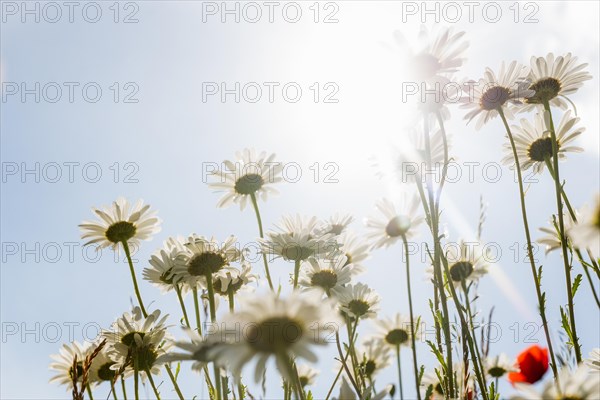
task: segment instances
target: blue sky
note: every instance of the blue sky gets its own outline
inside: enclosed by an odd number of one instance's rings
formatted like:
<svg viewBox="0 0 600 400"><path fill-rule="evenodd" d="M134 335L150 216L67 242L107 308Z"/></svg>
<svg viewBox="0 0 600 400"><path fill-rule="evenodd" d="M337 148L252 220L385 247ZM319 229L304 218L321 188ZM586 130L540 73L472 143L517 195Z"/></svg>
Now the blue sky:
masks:
<svg viewBox="0 0 600 400"><path fill-rule="evenodd" d="M203 183L202 164L229 159L245 146L277 153L279 161L298 164L303 174L297 182L280 184L281 195L261 206L267 229L283 214L296 213L326 217L338 211L354 214L353 230L364 233L363 218L373 213L374 201L383 196L394 196L398 189L374 176L373 157L383 158L413 121L401 99L401 82L406 80L397 56L389 49L396 29L413 38L421 23L416 15L403 17L401 3L350 1L328 6L320 2L318 23L310 3L298 3L303 15L297 23L289 23L277 7L271 24L264 5L260 22L220 20L220 14L206 15L208 3L145 1L119 4L118 23L110 3L98 3L103 13L96 24L84 20L95 17L88 3L78 3L70 23L65 7L58 23L47 22L55 16L43 1L40 5L40 22L19 10L2 1L1 49L0 58L3 97L1 105L2 215L1 321L1 398L66 398L65 388L48 384L50 357L70 335L69 325L77 341L106 325L129 307L132 293L127 265L105 251L97 261L82 249L77 224L91 217L90 206L107 204L120 195L150 202L163 220L162 231L142 246L137 258L139 276L149 256L168 236L194 232L223 238L233 233L243 242L254 241L257 231L252 210L215 209L219 197ZM490 205L482 239L497 243L503 252L495 272L481 282L480 308L485 315L494 304L494 319L503 331L491 351L515 355L528 344L523 341L528 334L543 343L543 332L526 323L537 322L531 278L524 251L517 187L506 167L497 183L484 178L484 165L498 164L503 156L504 132L498 119L478 131L462 122L463 111L454 107L447 129L453 137L453 155L463 167L463 178L445 188L445 221L451 236L472 235L477 224L480 195ZM588 64L594 78L572 97L586 131L578 141L586 152L570 156L561 169L574 205L588 203L599 187L598 84L598 3L597 2L538 2L537 23L522 23L529 10L520 2L519 23L506 3L499 22L488 23L480 12L451 25L466 31L469 42L468 61L458 75L477 79L487 66L497 69L501 62L515 59L527 63L532 55L572 53ZM373 252L363 279L382 295L382 315L408 311L398 247ZM274 101L235 102L230 94L223 104L216 95L203 102L203 82L249 83L278 82ZM545 258L541 251L550 322L558 342L559 306L565 303L563 266L556 254ZM529 187L527 198L532 227L544 226L554 208L553 184L545 174ZM577 296L578 326L585 354L598 345L599 316L587 302L592 301L586 281ZM425 263L414 260L415 312L428 316L429 285L424 278ZM143 282L142 297L178 319L176 298L160 296L158 290ZM333 363L320 363L316 394L323 396L328 389ZM201 395L198 377L187 370L182 376L184 393ZM302 96L297 103L286 101L280 88L291 82L302 88ZM285 283L291 266L279 260L271 267L277 280ZM336 163L338 183L324 183L325 163ZM32 95L8 94L7 90L35 87L40 82L40 102ZM396 380L392 367L378 378L381 384ZM420 359L430 368L434 361L423 345ZM269 383L267 397L278 396L279 382ZM502 279L510 282L513 296L500 288ZM310 88L316 81L320 90L317 103ZM469 179L464 166L473 161L473 179ZM99 86L103 93L97 102L89 101ZM323 102L336 86L335 103ZM54 103L56 84L62 88L62 97ZM333 355L333 346L322 353L324 360ZM68 99L68 85L74 87L73 103ZM23 169L34 170L39 163L39 178ZM337 23L321 22L330 13ZM315 183L314 164L322 171ZM139 22L124 23L127 14ZM516 293L525 301L519 307Z"/></svg>

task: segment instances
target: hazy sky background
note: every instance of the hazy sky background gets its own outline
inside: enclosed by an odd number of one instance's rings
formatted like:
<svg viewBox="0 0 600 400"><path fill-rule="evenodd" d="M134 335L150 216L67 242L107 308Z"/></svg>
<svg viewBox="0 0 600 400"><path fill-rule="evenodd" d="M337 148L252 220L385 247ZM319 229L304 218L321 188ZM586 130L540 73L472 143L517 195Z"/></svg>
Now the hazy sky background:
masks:
<svg viewBox="0 0 600 400"><path fill-rule="evenodd" d="M326 217L338 211L354 214L353 230L364 233L363 218L373 214L376 199L397 194L398 187L377 178L372 157L382 160L415 121L402 100L402 82L406 80L398 54L391 50L395 29L415 38L421 24L420 15L403 16L401 1L341 1L319 4L319 22L315 24L311 1L298 3L303 13L298 23L286 22L281 13L286 1L275 8L274 23L268 23L268 9L261 1L262 19L256 23L203 15L203 2L181 1L98 2L102 15L96 24L83 18L94 18L94 4L78 3L70 23L67 6L61 6L62 18L54 24L55 11L42 2L2 2L1 59L3 98L1 103L2 215L1 321L1 398L67 398L65 388L48 384L50 355L70 338L70 325L76 340L95 335L97 326L106 327L129 306L133 293L127 265L105 250L94 263L94 250L82 251L77 224L92 217L90 207L108 204L120 195L149 202L164 220L161 232L144 244L136 257L139 278L149 256L170 235L195 233L223 238L233 233L244 243L255 240L257 229L252 209L215 209L219 194L212 193L203 180L202 163L219 163L246 146L277 153L279 161L299 164L302 174L297 182L280 184L281 195L261 205L267 230L284 214L296 213ZM458 182L445 186L443 218L452 237L471 239L478 220L480 196L490 205L482 240L497 243L503 254L493 272L481 281L479 307L485 316L494 305L494 319L501 329L490 353L505 352L513 356L528 345L526 338L545 343L538 321L530 270L525 256L517 187L510 171L503 166L499 181L494 178L503 155L504 129L497 119L478 132L463 122L464 111L452 106L452 118L447 127L453 142L452 154L462 166L474 161L472 180L465 167ZM509 2L498 2L503 14L495 24L483 19L483 1L469 22L466 7L458 23L439 22L466 31L470 45L467 63L456 76L479 78L487 66L497 70L502 61L528 62L532 55L572 53L588 64L593 78L573 98L586 131L577 141L586 152L569 156L561 171L574 206L589 202L599 186L598 2L548 2L536 2L536 23L522 23L525 16L535 8L520 2L518 23ZM374 251L361 278L382 295L382 316L408 311L399 245L389 249ZM203 82L227 83L278 82L273 104L267 100L265 86L259 103L235 102L230 94L223 104L216 95L203 102ZM558 306L566 302L562 264L557 254L545 258L541 249L536 256L544 266L544 289L548 294L549 317L556 344L560 347ZM599 344L600 318L585 280L575 301L584 355ZM534 238L555 209L553 185L546 173L529 187L527 198ZM416 312L431 321L426 299L432 291L424 276L425 262L413 258L413 278ZM144 301L170 314L174 325L181 315L175 297L164 297L147 282L140 283ZM317 398L324 396L332 379L334 346L321 353L320 374L314 391ZM6 90L25 83L29 89L55 81L64 91L55 104L52 84L37 103L33 95L9 95ZM200 378L184 367L181 386L186 395L199 394ZM303 89L297 103L285 102L280 87L294 81ZM81 87L93 81L102 89L102 97L94 103L84 100ZM275 280L285 283L292 267L281 260L271 265ZM338 86L337 103L323 103L329 81ZM404 355L406 395L412 393L408 350ZM396 371L391 367L377 379L380 385L396 381ZM267 398L280 397L279 381L270 378ZM335 183L324 182L327 162L336 164ZM40 21L20 12L23 5L40 8ZM433 359L423 343L420 347L420 361L433 368ZM65 82L78 82L71 104ZM164 373L163 398L170 397L171 384ZM318 81L321 96L316 104L310 86ZM338 23L322 23L325 16L334 11ZM23 167L34 170L39 162L39 174L22 174ZM122 23L131 12L137 23ZM320 177L314 177L314 164L319 163ZM436 22L431 14L425 21L429 27ZM261 263L254 264L258 273L263 273ZM62 175L55 179L57 164ZM69 164L75 173L69 180Z"/></svg>

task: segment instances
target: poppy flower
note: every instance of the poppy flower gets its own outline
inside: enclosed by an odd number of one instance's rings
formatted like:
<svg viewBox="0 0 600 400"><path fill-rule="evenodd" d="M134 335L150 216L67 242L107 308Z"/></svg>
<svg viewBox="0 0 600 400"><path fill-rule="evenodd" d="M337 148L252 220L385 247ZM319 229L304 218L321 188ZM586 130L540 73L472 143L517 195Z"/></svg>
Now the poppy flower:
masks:
<svg viewBox="0 0 600 400"><path fill-rule="evenodd" d="M520 369L520 372L515 372L509 373L508 378L512 383L523 382L532 384L540 380L544 375L548 369L549 364L548 359L548 349L535 345L533 345L519 354L517 358L517 363Z"/></svg>

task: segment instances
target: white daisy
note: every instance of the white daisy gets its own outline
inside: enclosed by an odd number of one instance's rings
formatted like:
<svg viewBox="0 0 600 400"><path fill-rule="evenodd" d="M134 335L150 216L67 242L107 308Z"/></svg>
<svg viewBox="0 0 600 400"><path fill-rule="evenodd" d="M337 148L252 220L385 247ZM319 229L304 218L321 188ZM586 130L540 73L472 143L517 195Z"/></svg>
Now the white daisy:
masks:
<svg viewBox="0 0 600 400"><path fill-rule="evenodd" d="M163 248L156 251L151 257L149 261L150 267L143 269L143 275L144 279L150 282L161 290L163 294L175 289L175 284L174 275L176 263L176 259L179 254L185 250L182 242L174 238L171 238L165 242ZM183 293L187 292L188 287L184 285L180 289Z"/></svg>
<svg viewBox="0 0 600 400"><path fill-rule="evenodd" d="M395 349L400 346L410 347L412 331L410 318L399 313L397 313L391 318L386 318L376 321L377 329L376 337L380 339L382 343L387 344L390 348ZM418 322L419 318L417 317L415 331L415 340L419 340L421 336L421 328Z"/></svg>
<svg viewBox="0 0 600 400"><path fill-rule="evenodd" d="M241 209L243 210L253 195L256 199L260 198L261 200L266 201L268 196L278 193L276 189L272 187L274 183L281 182L282 180L281 174L283 166L281 162L274 162L275 154L267 155L264 151L257 155L255 150L246 148L242 151L236 152L234 161L227 160L223 162L225 168L215 171L212 175L219 180L208 184L210 187L219 191L223 191L227 193L217 202L217 207L226 207L232 204L239 204Z"/></svg>
<svg viewBox="0 0 600 400"><path fill-rule="evenodd" d="M321 226L317 227L317 234L322 235L329 234L337 236L341 235L352 222L353 222L354 218L351 214L343 214L337 213L328 219L322 222Z"/></svg>
<svg viewBox="0 0 600 400"><path fill-rule="evenodd" d="M530 63L531 70L529 76L531 83L530 89L535 91L535 94L524 101L532 106L525 106L523 111L528 111L537 105L542 105L546 102L563 109L567 109L567 102L561 98L568 98L565 96L575 93L583 84L583 82L592 78L590 74L583 69L589 64L577 64L577 58L568 53L564 56L555 57L553 53L549 53L546 57L532 57Z"/></svg>
<svg viewBox="0 0 600 400"><path fill-rule="evenodd" d="M588 206L584 206L580 211L581 218L579 218L577 224L571 228L568 232L574 246L581 249L589 249L595 259L600 259L600 195L596 195L595 199L595 203L593 207Z"/></svg>
<svg viewBox="0 0 600 400"><path fill-rule="evenodd" d="M527 119L522 119L520 126L513 125L512 130L520 166L524 171L532 167L535 173L541 173L546 165L546 160L551 160L553 152L549 123L545 119L550 117L545 113L543 114L537 113L534 118L534 124L531 124ZM569 109L563 116L559 124L556 128L556 135L558 147L558 154L559 160L565 160L567 152L583 152L582 148L577 146L567 145L576 139L579 135L585 131L584 127L574 127L579 121L578 117L571 118L571 113ZM505 143L506 156L502 159L504 163L514 169L514 159L511 144Z"/></svg>
<svg viewBox="0 0 600 400"><path fill-rule="evenodd" d="M113 323L110 330L105 330L102 334L107 340L107 352L109 356L115 363L110 367L115 371L125 367L130 370L140 372L144 378L147 370L154 374L160 373L158 358L166 352L172 343L167 332L167 328L164 324L168 316L160 317L161 312L156 310L144 318L139 307L135 307L131 313L126 312Z"/></svg>
<svg viewBox="0 0 600 400"><path fill-rule="evenodd" d="M376 207L382 215L382 217L366 218L365 223L370 230L367 236L373 243L372 248L388 247L393 244L403 236L407 238L413 237L419 224L423 221L423 217L419 213L419 199L417 196L403 192L399 199L399 208L397 209L391 201L387 199L382 199L376 203Z"/></svg>
<svg viewBox="0 0 600 400"><path fill-rule="evenodd" d="M290 360L302 358L314 363L318 359L311 346L325 344L328 338L342 323L332 303L317 296L295 291L286 298L282 298L271 292L261 296L246 297L241 303L241 310L226 316L216 332L210 335L223 344L213 349L216 359L226 364L235 377L239 377L243 366L253 358L257 358L254 374L255 381L259 382L265 371L267 361L274 356L278 369L285 378L289 378Z"/></svg>
<svg viewBox="0 0 600 400"><path fill-rule="evenodd" d="M374 376L390 365L390 347L385 345L381 340L373 337L365 340L357 350L357 354L361 369L368 378L368 379L373 380Z"/></svg>
<svg viewBox="0 0 600 400"><path fill-rule="evenodd" d="M251 264L245 261L241 265L241 269L234 268L222 269L213 276L213 286L215 293L227 298L230 293L235 295L242 290L248 287L249 283L258 281L258 275L252 273Z"/></svg>
<svg viewBox="0 0 600 400"><path fill-rule="evenodd" d="M345 286L339 290L337 295L340 306L342 312L353 320L356 319L364 319L375 318L379 309L380 297L376 292L363 283L358 283Z"/></svg>
<svg viewBox="0 0 600 400"><path fill-rule="evenodd" d="M149 240L152 235L160 231L160 219L156 217L154 211L149 211L150 205L143 205L143 201L139 200L133 207L124 197L120 197L109 207L105 207L102 209L93 209L94 213L101 219L98 221L85 221L79 225L82 232L82 239L89 239L84 245L97 244L99 249L111 246L114 251L121 242L133 243L137 243L142 240Z"/></svg>
<svg viewBox="0 0 600 400"><path fill-rule="evenodd" d="M298 215L283 217L281 223L277 225L275 231L268 232L265 239L258 239L261 245L261 252L272 255L275 258L281 257L286 260L299 261L307 260L310 257L333 257L338 253L339 245L333 235L329 234L321 235L318 231L318 221L316 217L308 218Z"/></svg>
<svg viewBox="0 0 600 400"><path fill-rule="evenodd" d="M70 345L64 344L63 345L60 350L59 354L51 355L51 358L55 361L50 364L50 369L56 371L56 375L51 378L49 382L56 382L61 385L65 385L70 391L73 387L73 364L76 356L77 360L76 369L77 367L77 382L81 383L82 377L84 372L83 365L86 357L94 350L89 343L82 344L74 340Z"/></svg>
<svg viewBox="0 0 600 400"><path fill-rule="evenodd" d="M486 68L483 78L477 82L473 81L469 81L464 84L465 90L465 94L461 100L461 108L473 109L466 114L464 118L470 122L476 117L478 117L476 128L478 130L486 123L499 114L498 110L502 108L507 118L512 119L513 115L509 107L504 107L507 103L522 104L521 99L531 96L535 93L533 90L528 89L530 84L527 79L528 69L524 66L514 61L506 67L503 62L501 66L500 71L497 76L490 68Z"/></svg>
<svg viewBox="0 0 600 400"><path fill-rule="evenodd" d="M307 386L311 386L314 384L319 373L319 371L311 367L307 364L298 364L297 367L297 371L300 383L303 387Z"/></svg>
<svg viewBox="0 0 600 400"><path fill-rule="evenodd" d="M89 371L89 375L94 383L95 382L99 385L104 382L112 383L115 377L117 372L112 367L116 364L110 357L105 346L96 356L93 360Z"/></svg>
<svg viewBox="0 0 600 400"><path fill-rule="evenodd" d="M299 285L308 289L316 289L327 294L336 297L343 289L345 285L349 284L353 275L360 271L356 270L353 264L347 264L347 260L345 256L340 256L333 259L317 259L312 257L303 263L300 274Z"/></svg>
<svg viewBox="0 0 600 400"><path fill-rule="evenodd" d="M346 257L346 264L353 264L357 271L363 271L364 267L362 263L369 257L369 245L367 241L353 233L349 232L345 232L336 239L340 245L339 249L341 254Z"/></svg>
<svg viewBox="0 0 600 400"><path fill-rule="evenodd" d="M592 370L598 372L600 372L600 348L594 348L589 354L589 358L585 360L587 366Z"/></svg>
<svg viewBox="0 0 600 400"><path fill-rule="evenodd" d="M206 287L206 280L208 276L212 279L212 275L224 269L231 270L230 263L240 260L241 256L240 250L236 248L236 237L230 236L225 242L221 243L213 237L209 239L203 236L192 234L183 245L184 251L179 252L175 260L174 274L173 277L174 281L178 283L183 282L190 288Z"/></svg>
<svg viewBox="0 0 600 400"><path fill-rule="evenodd" d="M183 350L183 352L173 351L162 355L156 360L160 363L167 363L179 361L193 361L192 366L192 370L201 373L204 368L210 363L215 361L211 353L219 344L213 340L208 336L201 336L194 330L183 328L185 332L189 337L190 341L175 341L174 346L179 349Z"/></svg>
<svg viewBox="0 0 600 400"><path fill-rule="evenodd" d="M488 265L486 259L486 254L484 254L481 244L477 242L469 242L461 241L448 246L447 245L446 258L448 262L449 275L448 279L451 281L455 288L461 288L463 279L467 288L471 282L477 282L481 277L487 273L488 269Z"/></svg>
<svg viewBox="0 0 600 400"><path fill-rule="evenodd" d="M502 353L498 355L493 357L487 357L485 360L485 372L489 377L494 378L500 378L508 373L513 372L519 372L519 367L517 361L513 359L511 360L506 354Z"/></svg>
<svg viewBox="0 0 600 400"><path fill-rule="evenodd" d="M395 39L402 52L402 56L409 73L410 78L416 80L429 83L440 82L444 82L448 79L447 75L451 73L456 72L465 60L464 54L469 44L464 39L465 31L456 32L451 28L443 28L430 31L424 26L422 26L418 38L418 44L416 49L412 49L407 40L400 31L394 32Z"/></svg>
<svg viewBox="0 0 600 400"><path fill-rule="evenodd" d="M514 385L519 390L519 394L511 397L512 400L562 400L566 399L585 400L597 400L600 393L600 374L592 373L586 365L580 365L575 372L570 371L568 367L564 367L559 374L560 392L553 381L549 381L542 387L540 393L533 385L518 383Z"/></svg>
<svg viewBox="0 0 600 400"><path fill-rule="evenodd" d="M539 228L540 231L546 235L541 237L536 240L541 245L545 246L545 253L547 254L552 251L561 248L562 244L560 236L558 232L558 223L551 219L549 228L548 226ZM570 213L564 214L564 225L567 232L574 226L574 222L571 217Z"/></svg>

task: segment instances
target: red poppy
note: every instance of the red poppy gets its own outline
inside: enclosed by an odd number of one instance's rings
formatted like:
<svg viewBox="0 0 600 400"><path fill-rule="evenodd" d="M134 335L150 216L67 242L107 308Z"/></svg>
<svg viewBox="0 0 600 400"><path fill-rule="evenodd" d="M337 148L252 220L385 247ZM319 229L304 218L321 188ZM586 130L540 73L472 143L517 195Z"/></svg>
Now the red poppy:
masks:
<svg viewBox="0 0 600 400"><path fill-rule="evenodd" d="M533 345L518 355L517 362L520 368L520 372L516 373L509 373L508 378L513 384L519 382L524 382L532 384L540 380L544 375L548 369L549 364L548 359L548 349L535 345Z"/></svg>

